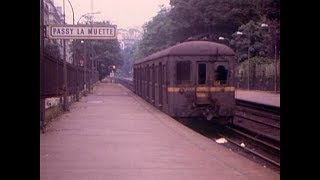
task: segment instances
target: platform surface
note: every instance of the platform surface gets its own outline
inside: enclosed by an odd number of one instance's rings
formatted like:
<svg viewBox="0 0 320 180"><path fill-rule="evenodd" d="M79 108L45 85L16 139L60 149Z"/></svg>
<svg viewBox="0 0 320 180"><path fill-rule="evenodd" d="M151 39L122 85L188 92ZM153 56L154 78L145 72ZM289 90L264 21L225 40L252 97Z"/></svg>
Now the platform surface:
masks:
<svg viewBox="0 0 320 180"><path fill-rule="evenodd" d="M277 180L281 178L279 174L252 161L197 133L181 124L152 106L119 84L98 83L91 94L72 104L69 112L63 114L48 125L46 133L40 135L40 180L143 180L246 180Z"/></svg>
<svg viewBox="0 0 320 180"><path fill-rule="evenodd" d="M239 99L254 102L262 104L270 105L278 107L280 107L280 94L271 92L254 90L243 90L237 89L235 95L236 93L236 99Z"/></svg>

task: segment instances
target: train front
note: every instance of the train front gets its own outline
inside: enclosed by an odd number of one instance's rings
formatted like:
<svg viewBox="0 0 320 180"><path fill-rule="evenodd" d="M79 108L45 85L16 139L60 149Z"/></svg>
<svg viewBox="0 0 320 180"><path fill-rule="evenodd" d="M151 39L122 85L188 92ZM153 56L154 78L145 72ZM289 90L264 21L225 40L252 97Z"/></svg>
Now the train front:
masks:
<svg viewBox="0 0 320 180"><path fill-rule="evenodd" d="M186 43L182 52L185 52L184 56L175 57L173 61L175 65L173 70L175 79L175 88L170 89L168 90L176 94L170 98L172 98L172 103L175 104L175 110L172 110L175 116L182 117L186 117L205 116L205 119L220 122L229 121L233 118L235 109L235 71L235 54L233 50L227 46L222 44L210 42L192 42Z"/></svg>
<svg viewBox="0 0 320 180"><path fill-rule="evenodd" d="M234 62L232 56L227 57L219 56L206 61L201 61L196 63L197 75L197 81L195 89L195 94L193 102L193 107L199 114L199 110L201 111L201 115L205 116L207 120L216 120L220 122L224 121L228 121L232 119L234 115L235 103L234 71Z"/></svg>

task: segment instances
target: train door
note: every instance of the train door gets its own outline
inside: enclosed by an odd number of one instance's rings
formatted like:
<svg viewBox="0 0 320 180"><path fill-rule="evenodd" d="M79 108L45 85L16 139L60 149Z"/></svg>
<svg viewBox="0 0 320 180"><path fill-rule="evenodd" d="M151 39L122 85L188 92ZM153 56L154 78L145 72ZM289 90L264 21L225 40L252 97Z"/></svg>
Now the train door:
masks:
<svg viewBox="0 0 320 180"><path fill-rule="evenodd" d="M198 62L197 65L197 72L198 70L197 75L198 73L197 78L198 76L197 80L197 84L201 86L205 85L207 80L207 64L204 62Z"/></svg>
<svg viewBox="0 0 320 180"><path fill-rule="evenodd" d="M197 70L197 75L196 84L197 84L195 92L196 93L195 98L196 96L196 103L199 104L208 104L209 102L209 94L210 88L208 84L208 66L207 62L197 62L197 66L196 64Z"/></svg>
<svg viewBox="0 0 320 180"><path fill-rule="evenodd" d="M138 79L137 77L138 81L138 83L137 81L138 85L138 94L140 97L141 93L141 70L139 66L137 69L137 73L138 77L137 75Z"/></svg>
<svg viewBox="0 0 320 180"><path fill-rule="evenodd" d="M146 65L146 98L148 102L150 98L149 86L150 78L149 73L150 75L149 70L150 72L149 65Z"/></svg>
<svg viewBox="0 0 320 180"><path fill-rule="evenodd" d="M162 108L163 104L163 92L162 88L163 82L163 69L161 61L159 64L158 73L159 93L159 108Z"/></svg>
<svg viewBox="0 0 320 180"><path fill-rule="evenodd" d="M156 82L155 75L155 66L156 65L152 64L152 97L151 101L153 104L154 106L155 98L155 80Z"/></svg>
<svg viewBox="0 0 320 180"><path fill-rule="evenodd" d="M144 100L145 98L145 69L143 65L142 68L142 79L141 77L142 83L142 96Z"/></svg>
<svg viewBox="0 0 320 180"><path fill-rule="evenodd" d="M219 103L219 115L224 116L233 114L235 105L235 90L233 85L231 76L232 74L232 66L229 62L225 61L221 61L219 62L214 62L212 68L211 67L213 78L213 91L211 92L211 96L214 96L214 100L215 98Z"/></svg>
<svg viewBox="0 0 320 180"><path fill-rule="evenodd" d="M148 95L147 88L148 79L147 72L147 64L144 68L144 99L146 99L147 101L148 96L147 93Z"/></svg>
<svg viewBox="0 0 320 180"><path fill-rule="evenodd" d="M164 98L163 96L163 106L166 110L167 112L167 82L166 84L167 80L167 68L166 70L167 65L165 64L163 64L163 81L162 86L163 86L162 90Z"/></svg>
<svg viewBox="0 0 320 180"><path fill-rule="evenodd" d="M149 84L148 82L149 90L149 102L152 103L152 83L153 79L152 74L152 65L150 65L148 66L149 72L148 74L149 78Z"/></svg>

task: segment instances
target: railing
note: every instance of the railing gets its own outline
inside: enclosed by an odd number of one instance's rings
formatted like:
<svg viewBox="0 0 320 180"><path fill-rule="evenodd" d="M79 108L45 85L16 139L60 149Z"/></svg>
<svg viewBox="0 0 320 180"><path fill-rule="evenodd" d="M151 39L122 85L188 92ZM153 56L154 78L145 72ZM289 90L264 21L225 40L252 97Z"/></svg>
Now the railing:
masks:
<svg viewBox="0 0 320 180"><path fill-rule="evenodd" d="M44 98L55 97L63 95L63 84L64 86L63 77L63 61L60 59L56 59L44 53L44 57L43 61L44 65L44 69L42 72L41 77L44 77L43 81L44 85L41 91L41 97ZM67 95L73 95L80 91L84 90L84 74L85 72L83 67L77 66L67 63ZM86 72L86 81L87 86L91 86L99 80L99 76L98 71L87 69Z"/></svg>
<svg viewBox="0 0 320 180"><path fill-rule="evenodd" d="M63 60L55 58L45 53L44 52L41 62L40 77L41 81L40 96L40 108L41 106L40 125L41 129L42 129L44 133L46 124L45 119L45 99L52 97L65 97L63 105L65 111L68 111L68 100L67 96L75 96L78 101L79 99L81 91L89 90L90 91L89 87L92 89L93 84L99 80L99 74L97 70L89 69L85 69L81 66L77 66L72 64L66 63L66 72L64 70L64 64ZM67 82L64 82L65 72L66 74ZM86 83L87 89L84 88ZM86 76L86 82L84 79Z"/></svg>

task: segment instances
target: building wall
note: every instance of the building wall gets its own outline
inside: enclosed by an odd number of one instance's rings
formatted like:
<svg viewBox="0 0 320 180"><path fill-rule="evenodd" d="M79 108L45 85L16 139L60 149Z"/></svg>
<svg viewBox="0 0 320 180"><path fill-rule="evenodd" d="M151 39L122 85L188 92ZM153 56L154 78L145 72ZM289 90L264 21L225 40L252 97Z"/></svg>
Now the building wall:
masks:
<svg viewBox="0 0 320 180"><path fill-rule="evenodd" d="M53 0L44 0L44 25L47 26L51 24L62 24L64 23L62 11L62 7L56 7ZM45 39L45 44L57 44L59 48L60 53L62 56L62 57L59 58L63 58L63 45L63 40L50 39L49 40L47 36ZM68 49L68 46L66 46L67 48L67 63L69 58L68 56L71 56ZM48 28L47 31L48 33Z"/></svg>

